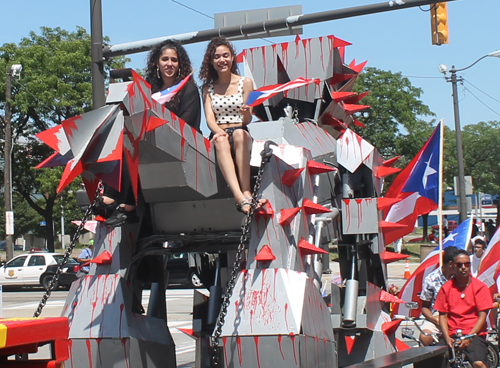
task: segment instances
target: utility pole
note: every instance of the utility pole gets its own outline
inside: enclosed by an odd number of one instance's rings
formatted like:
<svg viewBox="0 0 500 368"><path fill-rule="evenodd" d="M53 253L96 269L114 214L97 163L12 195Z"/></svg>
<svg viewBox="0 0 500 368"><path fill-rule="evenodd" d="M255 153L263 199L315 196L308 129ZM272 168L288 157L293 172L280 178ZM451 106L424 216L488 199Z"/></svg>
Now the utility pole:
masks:
<svg viewBox="0 0 500 368"><path fill-rule="evenodd" d="M12 199L11 167L12 132L11 125L11 91L12 71L12 67L8 64L6 75L5 124L4 149L4 195L5 217L6 249L6 259L7 261L13 258L13 222Z"/></svg>

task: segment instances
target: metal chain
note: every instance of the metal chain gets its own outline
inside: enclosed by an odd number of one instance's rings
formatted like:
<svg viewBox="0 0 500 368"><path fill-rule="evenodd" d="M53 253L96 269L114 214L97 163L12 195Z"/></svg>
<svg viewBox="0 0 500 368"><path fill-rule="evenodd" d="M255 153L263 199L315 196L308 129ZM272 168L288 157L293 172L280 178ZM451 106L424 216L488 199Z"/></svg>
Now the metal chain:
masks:
<svg viewBox="0 0 500 368"><path fill-rule="evenodd" d="M92 213L93 209L95 206L100 195L100 188L98 187L92 204L88 207L82 218L81 222L73 236L61 262L58 267L52 279L49 284L49 286L42 298L33 316L35 318L39 317L49 298L54 287L58 280L63 268L67 262L72 252L83 229L85 224Z"/></svg>
<svg viewBox="0 0 500 368"><path fill-rule="evenodd" d="M265 165L269 162L272 155L271 144L277 146L277 144L271 141L266 141L261 156L262 157L261 162L252 194L252 205L245 218L241 236L230 277L227 286L226 292L223 298L220 311L217 319L215 328L211 338L211 346L212 352L211 367L215 368L219 366L219 339L222 334L222 330L230 303L229 299L231 298L233 290L236 284L237 277L239 272L245 246L249 238L250 227L257 202L257 194L259 190L263 176Z"/></svg>

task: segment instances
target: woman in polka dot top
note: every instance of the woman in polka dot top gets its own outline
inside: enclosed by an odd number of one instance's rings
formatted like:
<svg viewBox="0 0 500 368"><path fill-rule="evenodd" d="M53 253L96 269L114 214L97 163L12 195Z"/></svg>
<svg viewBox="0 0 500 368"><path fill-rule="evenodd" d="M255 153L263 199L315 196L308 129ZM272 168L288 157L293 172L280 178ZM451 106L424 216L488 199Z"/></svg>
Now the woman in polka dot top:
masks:
<svg viewBox="0 0 500 368"><path fill-rule="evenodd" d="M237 209L242 212L248 213L252 206L259 207L267 201L263 200L253 204L250 183L250 155L252 140L247 128L252 118L251 109L245 102L249 93L253 88L253 82L248 78L242 77L238 74L234 46L222 36L214 39L208 45L201 68L199 76L203 82L202 97L207 124L212 132L210 138L216 150L219 167L234 197Z"/></svg>

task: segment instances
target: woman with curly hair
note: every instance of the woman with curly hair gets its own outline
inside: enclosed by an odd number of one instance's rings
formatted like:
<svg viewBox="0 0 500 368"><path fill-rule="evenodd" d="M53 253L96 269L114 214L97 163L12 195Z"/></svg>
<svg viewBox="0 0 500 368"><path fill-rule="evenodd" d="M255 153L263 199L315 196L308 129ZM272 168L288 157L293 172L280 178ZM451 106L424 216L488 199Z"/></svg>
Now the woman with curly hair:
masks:
<svg viewBox="0 0 500 368"><path fill-rule="evenodd" d="M236 55L233 45L223 37L213 38L208 45L202 64L199 76L203 82L202 97L207 124L212 132L210 138L215 147L219 167L233 195L237 210L244 213L250 213L251 207L258 208L267 200L261 200L255 203L253 201L250 184L250 156L252 141L247 126L252 120L251 108L245 102L249 94L253 89L253 83L249 78L241 77L238 73L235 59Z"/></svg>
<svg viewBox="0 0 500 368"><path fill-rule="evenodd" d="M186 51L179 41L171 39L167 39L152 49L148 55L145 80L151 85L151 92L154 93L173 86L192 73L191 63ZM200 127L201 107L198 89L192 77L188 82L165 106L167 108L191 126L200 132Z"/></svg>
<svg viewBox="0 0 500 368"><path fill-rule="evenodd" d="M173 86L192 73L191 63L186 51L179 41L167 39L152 49L148 56L146 70L146 81L150 83L152 93L158 92ZM104 193L96 211L109 217L105 222L105 226L112 227L120 226L126 222L132 222L137 219L135 212L135 201L132 190L129 176L126 174L122 176L122 193L107 185L104 186ZM184 87L164 106L199 132L200 128L201 106L198 88L191 77Z"/></svg>

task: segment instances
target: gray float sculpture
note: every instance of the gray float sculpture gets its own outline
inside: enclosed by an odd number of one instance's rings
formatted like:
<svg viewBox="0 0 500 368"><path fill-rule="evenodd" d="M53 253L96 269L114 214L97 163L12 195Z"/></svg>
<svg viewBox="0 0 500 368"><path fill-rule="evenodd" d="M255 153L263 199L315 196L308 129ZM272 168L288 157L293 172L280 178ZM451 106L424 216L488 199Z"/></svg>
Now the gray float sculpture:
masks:
<svg viewBox="0 0 500 368"><path fill-rule="evenodd" d="M256 87L287 82L298 77L317 78L319 82L277 95L254 109L254 113L260 120L249 125L253 137L252 166L259 166L265 141L272 140L272 156L264 168L258 197L268 199L268 204L254 214L241 271L237 269L234 287L226 290L240 237L243 216L235 211L233 199L217 167L213 147L209 141L151 98L147 84L134 73L133 81L111 84L106 106L63 123L39 137L57 136L56 155L47 160L46 165L67 164L61 186L80 173L92 197L99 179L117 187L116 174L125 161L138 201L140 223L111 230L100 224L95 237L94 258L89 275L73 283L63 313L70 321L71 367L176 367L175 346L167 326L165 291L168 272L165 268L165 254L187 251L194 255L201 278L210 288L210 298L195 290L193 324L193 335L197 340L197 367L208 367L214 354L209 339L218 320L217 361L219 367L338 367L395 352L395 337L381 295L386 287L386 268L381 255L385 251L378 224L380 216L376 198L380 196L384 164L376 149L349 128L358 123L353 114L367 107L358 103L364 95L351 92L354 81L365 64L344 63L346 42L331 36L248 49L242 53L244 74L253 80ZM321 285L321 272L328 267L328 244L337 241L342 280L341 284ZM151 295L147 312L141 306L142 291L145 284L151 284ZM228 300L225 319L218 314L224 294Z"/></svg>

